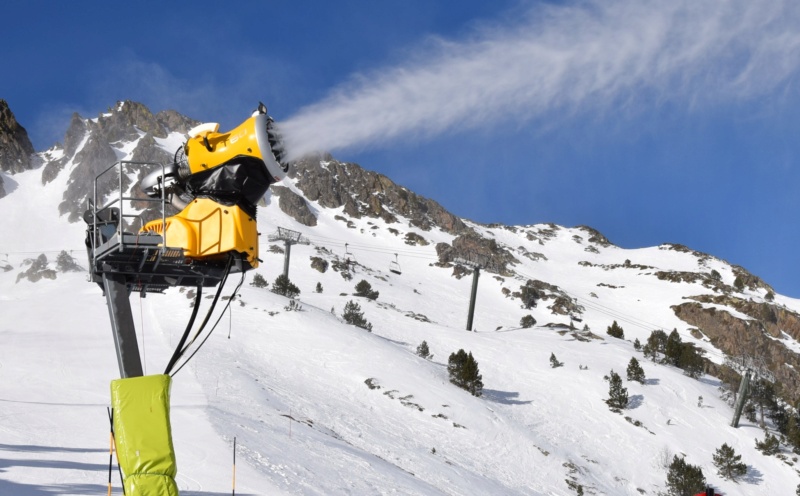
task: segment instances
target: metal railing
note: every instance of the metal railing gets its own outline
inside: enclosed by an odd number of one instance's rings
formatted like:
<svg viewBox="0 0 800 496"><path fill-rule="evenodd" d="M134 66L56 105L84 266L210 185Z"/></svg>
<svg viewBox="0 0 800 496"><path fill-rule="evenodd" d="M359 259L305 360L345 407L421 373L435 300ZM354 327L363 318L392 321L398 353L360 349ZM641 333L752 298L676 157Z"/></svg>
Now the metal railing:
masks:
<svg viewBox="0 0 800 496"><path fill-rule="evenodd" d="M92 213L92 265L96 266L98 255L98 216L107 213L109 219L113 220L113 207L118 204L119 215L116 224L116 237L118 241L118 251L123 252L127 246L123 237L126 218L138 219L144 225L141 213L126 213L125 202L130 201L153 203L160 203L162 226L166 226L166 188L162 185L160 198L139 198L125 195L123 185L124 174L133 170L137 171L144 167L160 167L162 172L159 182L165 177L165 164L152 162L118 161L99 173L95 178L93 184L93 200L91 205ZM103 176L116 169L118 172L118 182L117 195L113 192L105 194L110 198L104 205L98 208L98 184ZM166 228L164 228L160 248L162 253L167 249L166 234ZM100 258L106 255L101 254Z"/></svg>

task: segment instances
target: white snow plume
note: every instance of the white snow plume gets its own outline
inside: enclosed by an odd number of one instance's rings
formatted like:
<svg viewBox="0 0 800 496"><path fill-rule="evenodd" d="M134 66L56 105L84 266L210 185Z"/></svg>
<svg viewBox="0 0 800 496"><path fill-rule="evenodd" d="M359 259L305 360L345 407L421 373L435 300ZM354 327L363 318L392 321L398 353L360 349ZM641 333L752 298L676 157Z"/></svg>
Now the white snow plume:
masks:
<svg viewBox="0 0 800 496"><path fill-rule="evenodd" d="M640 111L667 101L690 107L706 102L752 99L788 85L800 66L800 4L794 0L590 0L557 6L536 4L512 25L487 25L462 42L435 40L416 57L399 66L381 69L356 77L319 102L305 108L281 125L292 160L314 151L329 151L356 146L374 145L403 136L426 137L448 131L468 129L508 120L524 122L587 111Z"/></svg>

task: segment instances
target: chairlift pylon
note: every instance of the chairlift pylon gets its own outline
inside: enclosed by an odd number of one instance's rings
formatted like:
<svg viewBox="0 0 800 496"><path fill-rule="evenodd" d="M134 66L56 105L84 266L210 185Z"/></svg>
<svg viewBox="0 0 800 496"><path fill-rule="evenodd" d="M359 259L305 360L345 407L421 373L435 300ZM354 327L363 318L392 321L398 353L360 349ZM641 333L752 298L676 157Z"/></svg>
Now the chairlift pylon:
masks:
<svg viewBox="0 0 800 496"><path fill-rule="evenodd" d="M390 263L390 267L389 268L390 272L394 273L398 275L401 275L401 268L398 261L398 255L399 254L395 253L395 257L396 257L395 261L391 261Z"/></svg>

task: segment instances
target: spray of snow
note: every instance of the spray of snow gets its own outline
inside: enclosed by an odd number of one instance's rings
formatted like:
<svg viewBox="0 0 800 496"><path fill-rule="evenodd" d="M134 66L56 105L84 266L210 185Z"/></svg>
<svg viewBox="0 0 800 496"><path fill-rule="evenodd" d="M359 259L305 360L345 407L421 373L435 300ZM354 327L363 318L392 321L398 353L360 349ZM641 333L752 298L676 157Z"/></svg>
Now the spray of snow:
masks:
<svg viewBox="0 0 800 496"><path fill-rule="evenodd" d="M396 67L383 68L357 76L321 101L305 108L281 125L291 160L312 152L378 144L400 137L426 138L444 132L476 128L504 121L529 122L589 111L641 111L669 101L691 108L705 102L752 99L786 87L800 67L800 4L792 0L678 0L667 2L655 0L591 0L558 6L537 4L511 25L486 25L461 42L430 40L417 56Z"/></svg>

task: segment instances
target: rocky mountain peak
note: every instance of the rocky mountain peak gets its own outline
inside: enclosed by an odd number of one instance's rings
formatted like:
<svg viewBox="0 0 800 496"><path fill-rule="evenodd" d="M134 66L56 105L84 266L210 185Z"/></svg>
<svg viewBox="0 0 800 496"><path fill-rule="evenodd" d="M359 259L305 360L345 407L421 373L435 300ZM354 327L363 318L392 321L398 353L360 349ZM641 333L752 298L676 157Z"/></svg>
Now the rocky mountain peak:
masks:
<svg viewBox="0 0 800 496"><path fill-rule="evenodd" d="M174 150L168 151L161 148L156 139L165 138L172 132L184 133L199 123L172 110L162 111L155 115L143 104L127 100L118 103L94 119L86 119L74 113L64 140L64 153L62 157L45 165L42 178L44 184L53 180L68 163L72 163L68 185L59 208L61 214L68 214L70 222L74 222L80 219L93 186L93 180L97 174L119 160L122 155L121 149L124 145L136 143L130 160L147 162L166 163L171 161ZM103 184L98 184L101 193L114 187L118 180L115 174L109 172L104 179Z"/></svg>
<svg viewBox="0 0 800 496"><path fill-rule="evenodd" d="M327 155L298 161L290 171L289 176L297 180L297 186L307 200L314 201L327 208L337 208L344 207L344 213L354 218L368 217L379 218L390 224L398 221L398 216L405 217L413 227L426 231L437 227L445 232L456 235L469 230L462 220L449 212L436 202L418 195L403 187L398 185L382 174L366 170L356 164L340 162Z"/></svg>
<svg viewBox="0 0 800 496"><path fill-rule="evenodd" d="M32 164L31 157L34 152L33 146L24 127L19 124L10 109L6 100L0 99L0 171L11 173L18 173L32 168Z"/></svg>
<svg viewBox="0 0 800 496"><path fill-rule="evenodd" d="M131 141L139 138L139 131L146 133L158 138L166 138L168 131L156 118L148 108L143 104L126 100L118 103L116 107L112 109L107 113L100 116L96 122L91 122L102 137L110 143L121 141Z"/></svg>

